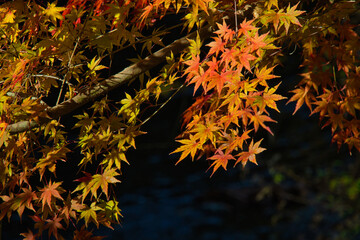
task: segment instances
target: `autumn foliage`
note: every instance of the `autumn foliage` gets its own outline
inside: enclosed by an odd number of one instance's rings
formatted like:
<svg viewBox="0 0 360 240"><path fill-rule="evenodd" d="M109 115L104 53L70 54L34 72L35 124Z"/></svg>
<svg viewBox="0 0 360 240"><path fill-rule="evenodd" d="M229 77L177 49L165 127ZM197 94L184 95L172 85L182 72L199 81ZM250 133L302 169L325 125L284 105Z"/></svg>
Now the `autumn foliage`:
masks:
<svg viewBox="0 0 360 240"><path fill-rule="evenodd" d="M135 137L142 134L141 127L184 87L193 87L194 102L183 114L183 131L176 140L180 145L172 154L180 153L178 163L188 158L208 160L212 173L240 164L244 166L249 162L257 164L256 156L265 150L257 133L262 129L273 135L271 125L275 123L270 113L279 112L277 102L286 99L277 92L280 83L274 69L287 66L281 57L298 48L302 57L301 80L287 101L296 103L294 114L304 105L314 114L319 116L322 126L331 128L333 141L340 147L346 145L350 151L360 151L360 102L359 29L352 17L360 8L355 1L313 1L243 0L236 1L224 0L95 0L70 0L61 5L56 2L44 4L33 0L13 1L0 5L0 188L1 194L0 219L9 218L16 212L20 217L26 212L34 221L34 229L22 234L27 239L37 239L46 234L62 240L61 232L71 225L75 227L74 239L100 239L87 230L90 224L111 227L120 221L121 214L114 192L123 164L129 164L126 154L127 150L135 147ZM69 161L67 153L80 150L81 159L72 159L79 168L73 189L64 189L61 176L56 175L58 161ZM132 47L140 57L132 60L133 64L113 75L112 62ZM133 93L123 93L123 100L114 102L105 95L110 91L135 80L140 87ZM182 30L182 35L167 47L161 39L174 31ZM65 126L61 117L80 109L82 113L74 115L76 122L73 126ZM178 26L169 25L164 19L176 13L182 20ZM173 91L166 102L159 103L159 97L165 89ZM159 65L163 68L156 74L150 70ZM76 131L76 139L68 133Z"/></svg>

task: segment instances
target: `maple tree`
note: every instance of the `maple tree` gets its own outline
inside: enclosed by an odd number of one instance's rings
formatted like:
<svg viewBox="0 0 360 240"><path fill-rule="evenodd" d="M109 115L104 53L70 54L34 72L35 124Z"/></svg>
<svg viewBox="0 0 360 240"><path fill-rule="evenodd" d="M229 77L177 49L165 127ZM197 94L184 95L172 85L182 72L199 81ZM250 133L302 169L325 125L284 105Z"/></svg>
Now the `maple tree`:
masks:
<svg viewBox="0 0 360 240"><path fill-rule="evenodd" d="M302 78L287 102L296 102L295 113L305 104L313 114L318 114L323 126L331 126L332 140L340 147L345 144L352 151L360 151L360 96L359 35L351 16L360 10L356 1L312 1L244 0L233 1L227 0L70 0L61 5L56 2L46 4L31 0L25 1L16 0L0 5L0 157L0 189L1 193L0 220L17 212L21 217L26 209L34 221L35 231L21 234L27 239L39 238L46 232L57 239L62 239L61 231L71 224L77 227L73 239L100 239L87 230L90 223L110 227L120 221L121 213L113 190L124 163L129 164L126 154L127 150L135 147L135 138L143 133L140 128L185 86L193 87L195 101L183 114L183 131L177 140L181 145L172 153L180 153L178 163L189 157L193 160L203 157L210 162L212 174L231 165L257 163L256 156L265 150L257 134L261 128L273 135L268 123L275 122L270 115L273 109L278 112L277 102L286 98L277 92L279 85L274 70L283 65L281 57L292 45L300 49L302 58ZM80 170L75 180L76 187L66 190L56 176L58 161L67 161L67 154L75 149L75 144L83 156L77 163ZM115 74L112 65L116 57L126 53L132 47L140 57L121 71ZM136 79L140 83L135 93L124 93L122 101L112 102L106 94L122 85L130 83ZM166 47L162 40L175 29L182 29L183 35ZM65 126L61 117L81 109L81 113L74 116L77 120L73 126ZM178 15L182 23L170 27L163 19L172 15ZM158 103L160 95L169 89L174 93L163 103ZM78 133L75 141L69 138L69 127ZM162 69L155 73L150 70L158 66ZM83 108L90 103L88 110Z"/></svg>

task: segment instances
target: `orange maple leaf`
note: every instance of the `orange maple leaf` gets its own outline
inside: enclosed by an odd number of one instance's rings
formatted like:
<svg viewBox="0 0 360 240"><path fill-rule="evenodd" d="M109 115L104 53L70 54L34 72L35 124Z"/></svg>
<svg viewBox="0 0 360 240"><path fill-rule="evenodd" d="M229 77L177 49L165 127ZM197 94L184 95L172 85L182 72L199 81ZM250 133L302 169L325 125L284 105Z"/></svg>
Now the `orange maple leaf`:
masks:
<svg viewBox="0 0 360 240"><path fill-rule="evenodd" d="M252 24L254 20L245 21L247 20L245 18L241 24L240 22L240 27L237 34L238 34L238 37L240 37L242 33L243 34L247 37L249 37L249 31L258 29L254 26L250 24Z"/></svg>
<svg viewBox="0 0 360 240"><path fill-rule="evenodd" d="M189 139L176 140L176 141L182 143L180 144L184 144L178 148L174 151L169 154L171 154L179 152L182 152L180 157L178 161L177 160L176 165L186 157L190 154L190 155L193 161L197 151L202 149L202 145L198 139L193 136L195 135L189 135Z"/></svg>
<svg viewBox="0 0 360 240"><path fill-rule="evenodd" d="M224 154L222 150L218 149L216 152L216 154L211 157L207 158L210 160L215 160L211 165L209 168L213 167L213 171L210 177L217 171L220 166L223 167L224 170L228 170L225 168L227 168L228 160L235 160L235 158L230 154Z"/></svg>
<svg viewBox="0 0 360 240"><path fill-rule="evenodd" d="M228 114L225 115L221 117L219 121L220 123L224 123L224 130L226 130L231 123L233 123L238 126L239 126L238 120L239 122L239 120L245 112L246 111L241 110L238 110L234 111L229 111Z"/></svg>
<svg viewBox="0 0 360 240"><path fill-rule="evenodd" d="M240 62L240 70L243 66L244 67L250 72L252 72L251 69L250 65L250 61L257 59L256 57L249 53L250 48L245 48L239 53L238 58Z"/></svg>
<svg viewBox="0 0 360 240"><path fill-rule="evenodd" d="M213 143L215 143L215 134L220 128L217 123L213 122L208 121L207 120L205 124L200 123L195 126L195 127L191 132L195 133L194 137L195 139L199 139L200 143L203 144L208 140L209 140Z"/></svg>
<svg viewBox="0 0 360 240"><path fill-rule="evenodd" d="M232 49L225 48L221 55L221 63L225 62L225 64L224 68L228 68L231 69L236 65L234 64L233 64L229 66L229 63L233 63L236 62L236 57L238 54L238 50L234 49L236 48L230 48Z"/></svg>
<svg viewBox="0 0 360 240"><path fill-rule="evenodd" d="M268 126L265 125L264 122L276 122L276 121L272 119L268 116L266 115L262 115L260 111L256 112L252 115L250 119L250 123L252 122L254 125L255 132L257 132L259 125L263 127L266 130L273 135L273 133Z"/></svg>
<svg viewBox="0 0 360 240"><path fill-rule="evenodd" d="M274 66L269 68L268 69L266 65L265 67L261 68L261 70L260 70L256 68L255 70L255 74L257 78L255 79L253 79L260 83L259 84L263 86L268 87L267 80L274 79L272 78L277 78L280 76L273 75L271 74L273 70L276 66Z"/></svg>
<svg viewBox="0 0 360 240"><path fill-rule="evenodd" d="M61 223L62 218L56 215L51 219L46 220L45 230L46 229L48 229L49 238L52 234L56 239L59 239L58 229L64 229L64 228Z"/></svg>
<svg viewBox="0 0 360 240"><path fill-rule="evenodd" d="M259 50L261 48L265 47L267 44L264 40L268 34L268 33L263 34L259 36L257 31L254 36L249 39L251 51ZM259 51L257 51L257 55L259 56L261 55Z"/></svg>
<svg viewBox="0 0 360 240"><path fill-rule="evenodd" d="M28 232L19 234L25 238L22 240L36 240L36 234L35 236L31 230L28 230Z"/></svg>
<svg viewBox="0 0 360 240"><path fill-rule="evenodd" d="M218 35L218 36L224 39L226 43L227 42L232 41L233 37L235 33L232 29L229 29L224 19L222 24L217 23L218 29L218 30L213 33L219 34Z"/></svg>
<svg viewBox="0 0 360 240"><path fill-rule="evenodd" d="M144 8L143 12L140 17L139 21L139 25L142 26L144 23L146 19L147 18L148 18L150 14L153 10L154 9L154 5L150 3Z"/></svg>
<svg viewBox="0 0 360 240"><path fill-rule="evenodd" d="M264 111L264 110L266 106L271 108L277 111L278 112L280 112L277 107L276 102L277 101L284 99L286 98L278 94L274 94L280 84L278 84L278 85L274 87L269 89L265 89L262 96L259 96L258 99L260 99L261 102L260 107L260 111Z"/></svg>
<svg viewBox="0 0 360 240"><path fill-rule="evenodd" d="M188 75L187 80L194 76L198 74L200 65L200 59L199 55L192 55L192 56L189 60L182 62L187 65L189 66L185 69L184 74L185 76L186 74Z"/></svg>
<svg viewBox="0 0 360 240"><path fill-rule="evenodd" d="M216 57L217 56L219 52L224 52L225 47L226 43L222 39L218 37L214 37L213 39L215 40L205 45L210 47L209 53L208 51L208 56L214 53L215 53Z"/></svg>
<svg viewBox="0 0 360 240"><path fill-rule="evenodd" d="M231 82L232 74L233 74L232 71L222 71L220 74L216 72L213 72L212 77L210 78L211 80L208 85L207 88L208 91L216 86L216 89L219 95L220 95L224 85L227 82Z"/></svg>
<svg viewBox="0 0 360 240"><path fill-rule="evenodd" d="M223 149L225 149L226 153L230 153L234 150L243 149L243 142L251 137L248 134L253 130L248 130L242 133L240 137L238 131L239 130L235 130L231 129L231 133L230 134L226 133L223 133L223 135L226 140L227 141L220 141L220 143L224 143L218 148Z"/></svg>
<svg viewBox="0 0 360 240"><path fill-rule="evenodd" d="M35 209L33 208L32 201L38 199L36 193L26 188L22 188L23 192L23 193L18 194L14 200L14 202L11 207L11 208L16 209L17 207L17 211L20 217L20 219L22 215L25 208L29 209L35 212Z"/></svg>
<svg viewBox="0 0 360 240"><path fill-rule="evenodd" d="M248 151L239 153L240 154L236 155L240 157L236 160L235 165L241 162L243 166L245 166L247 162L248 161L249 161L257 165L256 156L256 154L258 154L262 152L267 149L263 148L259 147L259 146L262 141L262 138L261 140L257 142L254 145L253 140L252 140L249 146L249 147Z"/></svg>
<svg viewBox="0 0 360 240"><path fill-rule="evenodd" d="M86 188L89 188L91 192L94 197L97 197L97 191L100 186L102 190L105 194L107 198L108 196L108 184L111 183L116 183L120 182L119 180L115 178L116 176L120 175L116 170L116 168L106 168L102 174L96 174L94 175Z"/></svg>
<svg viewBox="0 0 360 240"><path fill-rule="evenodd" d="M42 193L40 197L40 199L42 202L42 208L44 211L44 207L46 203L52 211L51 202L53 198L54 197L63 200L58 190L59 186L63 183L61 182L56 182L52 183L50 179L49 184L44 187L44 188L40 190Z"/></svg>
<svg viewBox="0 0 360 240"><path fill-rule="evenodd" d="M311 111L312 110L311 103L311 99L314 98L309 92L310 88L307 84L305 87L300 87L292 91L294 94L289 100L287 103L287 104L291 102L296 101L296 105L293 115L296 113L303 104L305 102Z"/></svg>

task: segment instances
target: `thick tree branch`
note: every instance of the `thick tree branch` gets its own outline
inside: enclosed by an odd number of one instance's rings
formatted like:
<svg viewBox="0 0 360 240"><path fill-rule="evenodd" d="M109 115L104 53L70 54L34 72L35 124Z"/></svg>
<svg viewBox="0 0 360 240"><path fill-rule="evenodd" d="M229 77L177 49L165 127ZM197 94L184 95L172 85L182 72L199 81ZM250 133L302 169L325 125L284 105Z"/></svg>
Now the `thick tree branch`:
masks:
<svg viewBox="0 0 360 240"><path fill-rule="evenodd" d="M197 34L198 33L194 32L177 40L139 62L128 67L118 73L103 81L99 84L76 96L53 107L48 108L46 112L51 118L56 119L61 116L68 114L112 90L113 90L135 78L141 74L155 67L165 61L167 56L170 56L171 52L175 55L179 53L190 45L188 39L195 39ZM49 119L43 119L38 122L32 121L23 121L8 125L7 130L11 133L17 133L25 131L45 123L49 121ZM199 34L202 39L209 37L212 32L212 28L209 25L200 30Z"/></svg>

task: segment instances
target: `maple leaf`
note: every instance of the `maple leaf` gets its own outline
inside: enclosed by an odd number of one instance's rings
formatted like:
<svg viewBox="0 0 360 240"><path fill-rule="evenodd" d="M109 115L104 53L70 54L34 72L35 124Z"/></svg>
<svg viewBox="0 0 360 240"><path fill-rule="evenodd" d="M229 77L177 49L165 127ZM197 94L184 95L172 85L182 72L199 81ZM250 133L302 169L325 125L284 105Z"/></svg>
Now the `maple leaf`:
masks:
<svg viewBox="0 0 360 240"><path fill-rule="evenodd" d="M202 145L200 141L193 135L189 135L189 139L176 140L176 141L182 143L180 144L184 144L178 148L174 151L169 154L171 154L179 152L182 152L180 157L178 161L177 160L176 165L181 161L187 156L190 154L190 155L193 161L195 156L195 155L198 150L202 150Z"/></svg>
<svg viewBox="0 0 360 240"><path fill-rule="evenodd" d="M205 125L201 123L197 124L193 130L190 132L194 132L195 133L194 137L195 139L199 139L200 143L204 144L207 141L205 140L209 140L213 143L214 143L216 139L215 135L216 133L220 128L216 122L211 122L207 120L205 124Z"/></svg>
<svg viewBox="0 0 360 240"><path fill-rule="evenodd" d="M228 66L231 70L233 68L235 64L231 64L233 65L229 66L229 63L235 63L236 61L236 57L239 51L234 48L228 49L229 48L225 48L221 55L221 59L220 62L222 63L224 62L225 64L224 69L228 68Z"/></svg>
<svg viewBox="0 0 360 240"><path fill-rule="evenodd" d="M202 95L196 98L195 102L183 113L183 122L181 127L183 128L184 126L188 124L193 117L194 113L198 111L203 108L206 103L211 97L212 94L208 94L210 95Z"/></svg>
<svg viewBox="0 0 360 240"><path fill-rule="evenodd" d="M106 168L102 174L95 174L92 178L92 179L87 186L86 189L89 189L92 193L92 194L96 199L97 195L97 191L100 186L102 190L105 194L107 198L108 196L108 184L111 183L111 184L121 182L115 178L116 176L120 175L116 170L115 168Z"/></svg>
<svg viewBox="0 0 360 240"><path fill-rule="evenodd" d="M47 219L46 222L45 229L48 229L49 238L52 234L56 239L59 239L58 229L64 229L64 228L60 222L61 222L62 218L56 215L51 219ZM61 236L60 237L61 239Z"/></svg>
<svg viewBox="0 0 360 240"><path fill-rule="evenodd" d="M266 115L262 115L259 110L258 112L254 112L256 113L252 115L250 119L250 123L252 122L254 125L255 132L257 132L259 125L263 127L266 130L273 135L274 135L268 126L265 125L264 122L276 122L276 121L272 119L268 116Z"/></svg>
<svg viewBox="0 0 360 240"><path fill-rule="evenodd" d="M226 43L227 42L232 41L233 37L235 33L232 29L229 29L225 21L226 20L223 20L223 24L216 23L218 27L218 30L213 33L219 34L218 35L218 36L224 39Z"/></svg>
<svg viewBox="0 0 360 240"><path fill-rule="evenodd" d="M265 7L266 5L268 10L273 6L274 6L278 9L279 8L278 5L278 0L268 0L267 2L266 0Z"/></svg>
<svg viewBox="0 0 360 240"><path fill-rule="evenodd" d="M224 85L227 82L231 82L231 80L233 73L232 71L222 71L220 74L216 72L213 72L211 79L211 81L209 81L207 88L206 87L207 91L215 87L216 85L216 89L219 95L220 95Z"/></svg>
<svg viewBox="0 0 360 240"><path fill-rule="evenodd" d="M63 183L61 182L56 182L52 183L51 180L50 180L48 184L42 189L39 190L42 192L42 193L40 197L40 201L42 202L42 208L43 210L46 203L52 211L52 208L51 203L53 198L57 198L61 200L64 200L61 196L59 192L60 188L59 187ZM59 188L59 191L58 189Z"/></svg>
<svg viewBox="0 0 360 240"><path fill-rule="evenodd" d="M85 210L81 210L80 219L84 219L85 223L85 225L87 228L90 221L95 223L98 228L99 224L99 223L97 219L97 215L96 211L102 210L98 205L97 207L96 202L94 202L89 206L91 207L87 207Z"/></svg>
<svg viewBox="0 0 360 240"><path fill-rule="evenodd" d="M286 33L288 33L288 30L290 26L290 22L291 23L295 24L301 27L302 26L299 21L296 17L300 15L306 11L302 11L296 10L296 9L299 3L299 1L297 4L290 8L290 3L288 6L286 10L287 11L286 14L283 15L283 19L282 19L284 24L285 30L286 28Z"/></svg>
<svg viewBox="0 0 360 240"><path fill-rule="evenodd" d="M36 240L36 234L35 236L31 230L27 230L29 231L25 233L21 233L19 234L25 238L22 240Z"/></svg>
<svg viewBox="0 0 360 240"><path fill-rule="evenodd" d="M214 1L212 0L195 0L193 1L196 6L198 6L204 11L208 14L210 13L208 13L208 9L207 5L212 2Z"/></svg>
<svg viewBox="0 0 360 240"><path fill-rule="evenodd" d="M249 161L257 165L256 158L256 154L258 154L262 152L267 149L263 148L259 147L259 146L263 139L261 139L261 140L257 142L254 145L253 140L252 140L249 146L248 151L239 153L240 154L236 155L240 157L236 160L235 165L236 165L240 162L242 163L243 167L246 165L247 161Z"/></svg>
<svg viewBox="0 0 360 240"><path fill-rule="evenodd" d="M58 160L65 161L67 153L71 150L63 146L57 149L45 145L41 152L43 152L43 156L38 162L36 165L35 169L38 169L40 173L40 178L42 179L46 169L47 169L51 172L55 173L56 167L56 163Z"/></svg>
<svg viewBox="0 0 360 240"><path fill-rule="evenodd" d="M219 53L220 52L224 52L225 47L226 43L222 39L218 37L214 37L213 39L215 40L205 45L210 47L209 53L208 51L208 56L214 53L215 53L216 57Z"/></svg>
<svg viewBox="0 0 360 240"><path fill-rule="evenodd" d="M204 73L203 69L201 67L199 73L199 74L193 77L189 83L190 84L195 83L194 89L194 93L193 93L195 96L195 93L200 86L201 85L206 93L208 90L206 84L209 79L208 79Z"/></svg>
<svg viewBox="0 0 360 240"><path fill-rule="evenodd" d="M75 219L77 218L76 213L76 211L78 211L84 208L84 205L80 203L80 200L76 199L72 199L70 193L69 193L65 202L64 201L64 206L60 212L60 216L62 216L67 225L68 224L71 216L74 220Z"/></svg>
<svg viewBox="0 0 360 240"><path fill-rule="evenodd" d="M267 66L266 66L262 68L261 69L260 71L257 67L255 70L255 74L257 78L253 80L259 82L259 84L263 86L268 87L267 80L274 79L272 78L277 78L280 76L273 75L271 74L276 66L270 67L272 68L267 68Z"/></svg>
<svg viewBox="0 0 360 240"><path fill-rule="evenodd" d="M289 100L287 103L287 104L291 102L296 101L296 105L293 115L297 112L302 105L303 105L304 101L311 111L311 103L310 99L312 99L313 98L311 94L309 94L310 87L307 84L304 88L302 87L296 89L292 91L294 94Z"/></svg>
<svg viewBox="0 0 360 240"><path fill-rule="evenodd" d="M254 36L249 39L250 45L251 43L250 47L251 51L253 51L257 50L256 53L259 57L261 56L261 52L260 49L267 46L267 44L264 40L268 34L268 33L260 35L259 37L258 32L256 32Z"/></svg>
<svg viewBox="0 0 360 240"><path fill-rule="evenodd" d="M239 122L238 124L239 118L241 118L244 113L244 111L242 110L232 110L234 111L229 111L227 115L221 117L219 121L222 123L224 123L224 130L226 130L231 123L233 123L238 126L239 126Z"/></svg>
<svg viewBox="0 0 360 240"><path fill-rule="evenodd" d="M201 64L200 63L200 59L199 55L192 55L192 56L189 60L182 62L185 64L189 66L184 71L184 75L188 74L187 79L188 82L190 78L198 74L199 72L199 68Z"/></svg>
<svg viewBox="0 0 360 240"><path fill-rule="evenodd" d="M38 198L35 192L25 188L22 188L23 192L15 196L17 197L13 199L11 207L12 209L16 209L20 217L21 217L25 208L29 209L35 212L35 210L32 203L33 200L37 200Z"/></svg>
<svg viewBox="0 0 360 240"><path fill-rule="evenodd" d="M143 7L143 12L140 17L139 25L142 26L147 18L148 18L150 14L153 10L154 9L154 5L150 3L144 8Z"/></svg>
<svg viewBox="0 0 360 240"><path fill-rule="evenodd" d="M5 195L0 196L3 202L0 205L0 220L1 220L7 215L9 222L12 215L12 208L11 208L14 201L14 194L12 193L10 193L9 196Z"/></svg>
<svg viewBox="0 0 360 240"><path fill-rule="evenodd" d="M277 12L273 11L275 10L270 10L265 14L261 20L264 24L266 24L270 22L272 22L274 27L275 33L277 33L280 26L279 25L280 19L283 14L283 9L281 9Z"/></svg>
<svg viewBox="0 0 360 240"><path fill-rule="evenodd" d="M188 50L189 48L189 52L192 56L196 55L194 56L200 55L201 51L200 48L201 50L202 45L202 41L201 41L199 33L197 31L197 35L194 41L194 39L186 39L188 40L190 45L189 44Z"/></svg>
<svg viewBox="0 0 360 240"><path fill-rule="evenodd" d="M63 11L67 8L63 7L57 7L55 2L52 3L48 3L47 8L43 10L43 13L49 17L55 24L57 19L61 20L65 19L64 18L61 13Z"/></svg>
<svg viewBox="0 0 360 240"><path fill-rule="evenodd" d="M207 71L206 69L206 74L210 75L211 76L215 74L218 70L219 69L219 65L220 65L217 59L213 56L211 61L207 61L206 64L208 67Z"/></svg>
<svg viewBox="0 0 360 240"><path fill-rule="evenodd" d="M125 153L123 150L124 149L112 149L110 153L106 155L105 159L102 162L102 164L107 164L110 166L112 166L115 162L115 166L117 167L117 169L121 170L121 162L125 162L129 165L131 164L127 161Z"/></svg>
<svg viewBox="0 0 360 240"><path fill-rule="evenodd" d="M349 151L351 151L351 150L354 146L359 152L360 150L360 139L357 137L350 137L346 139L345 142L347 144L348 144Z"/></svg>
<svg viewBox="0 0 360 240"><path fill-rule="evenodd" d="M335 114L331 112L330 111L329 117L330 115L330 120L325 123L324 126L324 127L328 125L329 124L331 124L332 133L334 134L337 129L343 129L344 127L344 123L346 122L344 118L343 114Z"/></svg>
<svg viewBox="0 0 360 240"><path fill-rule="evenodd" d="M75 230L73 240L101 240L105 237L101 236L93 236L93 235L92 231L88 231L86 230L84 225L83 225L80 230Z"/></svg>
<svg viewBox="0 0 360 240"><path fill-rule="evenodd" d="M238 57L240 64L240 70L243 66L244 67L250 72L252 72L251 69L250 65L250 61L257 59L258 58L249 53L250 48L246 48L242 50L237 57Z"/></svg>
<svg viewBox="0 0 360 240"><path fill-rule="evenodd" d="M338 111L334 109L331 111L330 109L334 108L336 105L332 99L335 97L335 93L327 89L325 89L323 94L322 94L317 97L321 99L322 100L316 101L312 104L316 105L316 106L312 111L310 115L312 115L316 113L319 113L320 117L320 119L323 119L328 113L331 115L333 114L334 110L336 111Z"/></svg>
<svg viewBox="0 0 360 240"><path fill-rule="evenodd" d="M266 106L271 108L277 111L278 112L280 112L277 107L276 102L277 101L284 99L286 99L286 98L278 94L274 94L280 84L280 82L278 85L272 88L268 89L268 88L264 91L262 96L258 96L257 98L257 102L260 102L260 111L264 111L264 110Z"/></svg>
<svg viewBox="0 0 360 240"><path fill-rule="evenodd" d="M267 12L262 20L265 24L269 22L273 22L275 33L277 33L279 29L283 24L284 26L287 34L291 23L300 26L302 26L299 21L296 17L305 12L303 11L296 10L296 9L299 3L298 3L292 7L288 6L285 13L282 8L277 12L276 12L272 10L267 11Z"/></svg>
<svg viewBox="0 0 360 240"><path fill-rule="evenodd" d="M242 33L243 34L247 37L249 37L249 33L251 30L255 30L258 29L254 26L250 24L252 24L254 20L245 21L247 20L245 18L241 24L240 22L240 27L237 34L239 38L240 37Z"/></svg>
<svg viewBox="0 0 360 240"><path fill-rule="evenodd" d="M252 130L253 129L245 131L239 137L238 129L234 130L235 129L231 129L231 133L229 134L225 132L224 131L223 135L226 140L220 141L219 142L223 144L221 145L220 145L219 149L225 149L226 153L230 153L234 150L243 149L243 142L251 137L248 135Z"/></svg>
<svg viewBox="0 0 360 240"><path fill-rule="evenodd" d="M223 167L224 170L228 170L226 169L228 162L228 160L235 160L235 158L230 154L224 154L222 150L218 149L216 152L216 154L211 157L207 158L210 160L214 160L214 161L209 168L213 167L213 171L210 177L217 171L220 166Z"/></svg>

